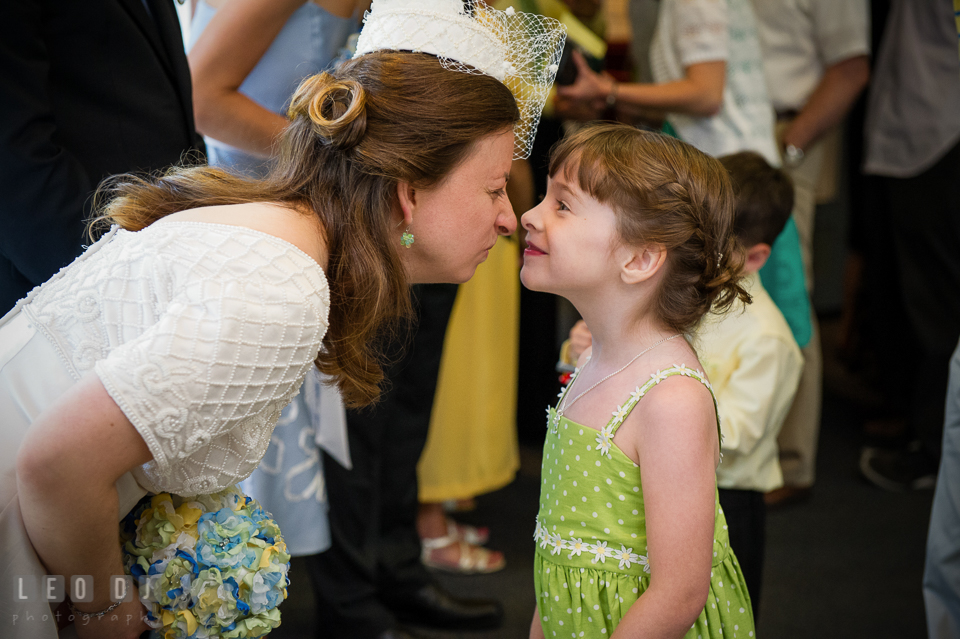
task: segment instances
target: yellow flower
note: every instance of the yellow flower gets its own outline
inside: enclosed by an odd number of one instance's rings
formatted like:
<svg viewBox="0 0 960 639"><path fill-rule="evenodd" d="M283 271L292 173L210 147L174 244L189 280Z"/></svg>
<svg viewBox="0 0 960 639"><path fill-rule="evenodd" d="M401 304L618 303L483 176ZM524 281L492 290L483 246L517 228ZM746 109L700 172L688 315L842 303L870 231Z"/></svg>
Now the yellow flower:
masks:
<svg viewBox="0 0 960 639"><path fill-rule="evenodd" d="M187 502L178 506L174 514L169 514L168 517L175 526L178 531L186 532L197 539L197 523L203 513L200 509L191 507Z"/></svg>
<svg viewBox="0 0 960 639"><path fill-rule="evenodd" d="M164 609L161 613L161 619L163 626L168 629L165 632L165 637L172 639L176 639L178 629L176 625L179 617L185 622L188 635L191 635L195 633L198 625L195 616L188 610L178 610L174 612Z"/></svg>

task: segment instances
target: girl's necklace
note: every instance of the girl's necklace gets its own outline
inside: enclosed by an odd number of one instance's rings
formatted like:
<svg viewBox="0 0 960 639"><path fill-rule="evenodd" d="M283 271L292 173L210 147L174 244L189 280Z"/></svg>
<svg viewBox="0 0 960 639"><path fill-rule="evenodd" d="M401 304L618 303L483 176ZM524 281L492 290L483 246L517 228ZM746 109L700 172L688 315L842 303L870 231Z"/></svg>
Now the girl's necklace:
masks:
<svg viewBox="0 0 960 639"><path fill-rule="evenodd" d="M573 406L578 400L604 382L614 376L624 371L639 358L656 347L681 335L681 333L669 336L648 347L632 358L626 365L604 377L587 389L579 394L567 405L566 399L569 392L578 375L571 381L570 385L563 394L556 410L556 418L554 422L554 428L556 428L566 409Z"/></svg>

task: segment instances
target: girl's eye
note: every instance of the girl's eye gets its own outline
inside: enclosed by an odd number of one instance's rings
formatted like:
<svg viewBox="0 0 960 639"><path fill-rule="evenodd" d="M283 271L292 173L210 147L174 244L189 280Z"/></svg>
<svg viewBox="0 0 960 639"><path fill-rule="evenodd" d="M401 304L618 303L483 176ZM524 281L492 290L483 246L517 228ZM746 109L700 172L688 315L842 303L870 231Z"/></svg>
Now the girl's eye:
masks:
<svg viewBox="0 0 960 639"><path fill-rule="evenodd" d="M564 201L562 201L558 200L558 210L568 211L570 210L569 208Z"/></svg>

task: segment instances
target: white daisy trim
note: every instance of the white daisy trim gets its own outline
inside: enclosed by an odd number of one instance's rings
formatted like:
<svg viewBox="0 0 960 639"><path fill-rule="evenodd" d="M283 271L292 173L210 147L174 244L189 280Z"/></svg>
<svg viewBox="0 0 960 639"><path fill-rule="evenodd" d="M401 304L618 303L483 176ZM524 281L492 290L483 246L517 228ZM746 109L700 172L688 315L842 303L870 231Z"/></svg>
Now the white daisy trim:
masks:
<svg viewBox="0 0 960 639"><path fill-rule="evenodd" d="M607 542L599 541L595 544L591 544L589 547L589 551L595 555L591 563L599 563L597 562L605 563L605 559L609 556L610 557L614 556L613 550L607 547Z"/></svg>
<svg viewBox="0 0 960 639"><path fill-rule="evenodd" d="M622 543L620 551L615 551L614 557L619 559L619 568L622 569L629 568L631 564L640 562L640 555L634 553L632 548L627 548Z"/></svg>
<svg viewBox="0 0 960 639"><path fill-rule="evenodd" d="M581 553L585 550L589 550L589 544L584 544L581 538L577 538L571 537L570 541L566 542L566 548L572 551L568 555L568 559L571 559L575 556L581 556Z"/></svg>
<svg viewBox="0 0 960 639"><path fill-rule="evenodd" d="M551 554L558 555L566 548L566 543L561 537L559 533L548 533L548 540L547 545L551 546Z"/></svg>

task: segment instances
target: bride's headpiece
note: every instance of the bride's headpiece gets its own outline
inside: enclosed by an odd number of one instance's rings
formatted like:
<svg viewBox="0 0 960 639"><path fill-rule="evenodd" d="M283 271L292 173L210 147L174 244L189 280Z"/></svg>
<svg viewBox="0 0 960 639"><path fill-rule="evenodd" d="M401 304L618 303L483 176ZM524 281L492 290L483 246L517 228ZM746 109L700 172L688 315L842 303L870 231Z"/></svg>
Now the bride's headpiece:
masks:
<svg viewBox="0 0 960 639"><path fill-rule="evenodd" d="M493 10L482 0L373 0L370 10L365 14L364 25L358 40L355 57L378 50L391 50L421 52L437 56L445 68L466 73L490 75L502 82L513 92L522 117L515 129L515 158L529 157L541 112L555 77L565 38L565 28L559 21L538 15L513 11L512 7L504 11Z"/></svg>

